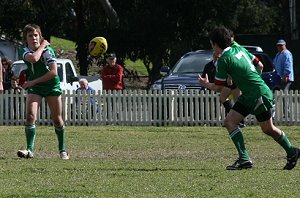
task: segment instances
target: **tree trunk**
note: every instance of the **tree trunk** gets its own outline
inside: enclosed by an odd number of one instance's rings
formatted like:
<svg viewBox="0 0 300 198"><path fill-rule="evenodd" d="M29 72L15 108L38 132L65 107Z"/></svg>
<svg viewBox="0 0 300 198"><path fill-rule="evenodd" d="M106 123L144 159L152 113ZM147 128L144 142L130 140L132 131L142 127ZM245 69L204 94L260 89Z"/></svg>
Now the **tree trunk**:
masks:
<svg viewBox="0 0 300 198"><path fill-rule="evenodd" d="M82 8L83 8L82 0L76 0L76 4L75 11L76 9L77 27L77 48L76 46L77 53L77 57L79 61L80 75L88 75L88 65L87 56L86 39L85 41L86 36L85 31L86 33L84 22L83 12Z"/></svg>
<svg viewBox="0 0 300 198"><path fill-rule="evenodd" d="M119 26L119 19L116 12L111 5L109 1L110 0L99 0L105 11L107 18L108 16L110 26L111 28L115 28Z"/></svg>

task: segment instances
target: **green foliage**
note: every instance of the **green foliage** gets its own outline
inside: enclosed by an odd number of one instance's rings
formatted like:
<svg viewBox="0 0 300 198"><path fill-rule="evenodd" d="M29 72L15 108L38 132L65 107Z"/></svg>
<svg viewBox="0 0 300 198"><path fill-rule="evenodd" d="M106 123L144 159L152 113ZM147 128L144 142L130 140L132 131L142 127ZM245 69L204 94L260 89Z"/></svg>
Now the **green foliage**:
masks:
<svg viewBox="0 0 300 198"><path fill-rule="evenodd" d="M148 73L144 64L142 61L143 60L130 61L132 60L126 60L124 61L126 68L136 71L141 75L148 75Z"/></svg>
<svg viewBox="0 0 300 198"><path fill-rule="evenodd" d="M86 74L88 69L87 52L87 44L94 36L104 36L108 41L108 52L115 51L121 59L127 58L133 61L142 60L152 81L156 80L159 76L160 67L164 65L172 65L187 51L202 49L210 47L206 35L217 25L224 25L231 29L237 34L256 33L254 34L283 32L284 27L288 24L289 12L282 12L282 5L286 1L252 0L170 0L159 1L129 0L110 0L111 5L116 11L120 21L119 26L112 26L109 19L109 15L102 5L107 0L92 0L88 1L78 0L74 1L68 0L63 1L53 0L49 3L45 1L29 0L18 0L14 1L4 0L0 4L0 12L4 13L0 18L0 31L14 38L20 38L20 33L25 24L34 22L40 25L46 40L53 36L75 41L77 45L77 56L79 60L81 74Z"/></svg>
<svg viewBox="0 0 300 198"><path fill-rule="evenodd" d="M52 36L50 42L51 42L51 46L55 49L67 51L75 51L76 45L75 47L75 42L60 38Z"/></svg>
<svg viewBox="0 0 300 198"><path fill-rule="evenodd" d="M0 197L291 197L298 197L299 179L298 180L299 164L293 171L283 171L285 153L278 144L269 137L261 133L258 126L243 128L247 147L254 162L254 168L249 170L235 171L226 171L225 166L232 163L236 156L236 151L224 128L218 127L150 127L120 126L92 126L86 127L66 126L67 143L71 157L70 161L61 161L58 157L56 138L53 127L45 126L38 126L37 132L35 159L17 159L16 152L19 148L24 148L25 138L23 126L0 126L1 137L0 142L1 147L0 154L0 184L1 188ZM299 126L295 127L281 127L289 136L291 141L296 145L300 144Z"/></svg>

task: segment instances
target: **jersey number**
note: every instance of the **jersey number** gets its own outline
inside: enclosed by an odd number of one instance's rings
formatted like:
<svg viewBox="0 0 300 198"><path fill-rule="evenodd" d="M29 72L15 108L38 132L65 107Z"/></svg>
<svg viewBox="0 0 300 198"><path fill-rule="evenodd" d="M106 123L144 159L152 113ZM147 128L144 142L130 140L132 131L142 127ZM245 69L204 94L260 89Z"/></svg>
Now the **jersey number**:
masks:
<svg viewBox="0 0 300 198"><path fill-rule="evenodd" d="M251 71L256 71L256 69L252 62L247 55L248 54L244 54L246 53L242 51L239 51L235 56L239 61L243 56L249 64L250 66Z"/></svg>

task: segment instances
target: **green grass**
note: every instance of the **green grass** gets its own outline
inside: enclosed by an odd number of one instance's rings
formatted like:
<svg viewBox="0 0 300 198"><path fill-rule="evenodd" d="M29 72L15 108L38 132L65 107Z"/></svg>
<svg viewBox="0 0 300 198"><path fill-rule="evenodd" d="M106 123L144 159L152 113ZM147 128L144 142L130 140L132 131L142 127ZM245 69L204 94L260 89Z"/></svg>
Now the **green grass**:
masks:
<svg viewBox="0 0 300 198"><path fill-rule="evenodd" d="M146 68L142 60L138 60L134 62L128 59L126 61L125 59L125 64L128 69L133 69L133 70L138 72L141 75L147 75L148 77L148 73Z"/></svg>
<svg viewBox="0 0 300 198"><path fill-rule="evenodd" d="M51 47L52 45L53 49L61 51L61 50L68 51L74 51L76 50L76 46L75 42L67 40L52 36L50 39Z"/></svg>
<svg viewBox="0 0 300 198"><path fill-rule="evenodd" d="M142 127L120 126L104 126L90 127L66 126L67 142L71 159L67 161L59 160L56 148L56 138L52 127L44 126L38 126L36 144L35 159L18 159L15 152L19 149L24 148L25 138L22 126L0 126L1 137L0 142L1 147L0 154L0 184L1 188L0 197L173 197L299 197L299 181L300 165L291 171L283 171L285 152L272 139L260 132L258 127L247 127L243 129L247 147L255 164L254 169L238 171L226 171L225 167L233 162L237 156L233 145L224 128L218 127ZM300 145L300 127L281 127L289 136L294 145Z"/></svg>

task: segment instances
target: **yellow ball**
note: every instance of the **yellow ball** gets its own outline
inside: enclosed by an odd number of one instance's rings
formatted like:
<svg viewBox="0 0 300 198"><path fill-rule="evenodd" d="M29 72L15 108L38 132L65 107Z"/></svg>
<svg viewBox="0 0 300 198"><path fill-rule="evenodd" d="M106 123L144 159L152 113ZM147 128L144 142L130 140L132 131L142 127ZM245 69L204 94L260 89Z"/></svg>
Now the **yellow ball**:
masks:
<svg viewBox="0 0 300 198"><path fill-rule="evenodd" d="M107 40L103 37L96 37L92 39L89 44L89 51L90 55L94 57L98 57L105 53L106 52L108 47Z"/></svg>

